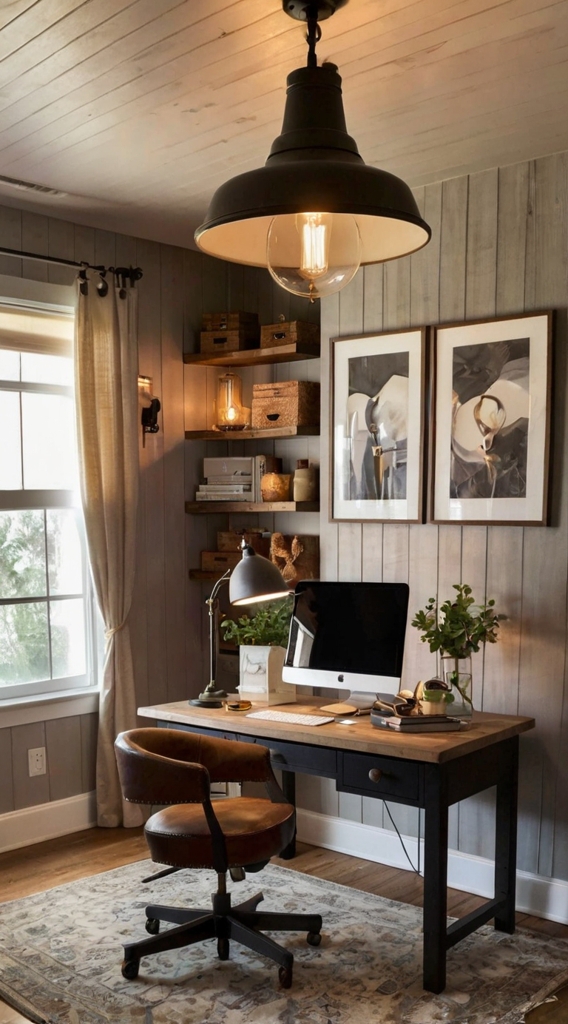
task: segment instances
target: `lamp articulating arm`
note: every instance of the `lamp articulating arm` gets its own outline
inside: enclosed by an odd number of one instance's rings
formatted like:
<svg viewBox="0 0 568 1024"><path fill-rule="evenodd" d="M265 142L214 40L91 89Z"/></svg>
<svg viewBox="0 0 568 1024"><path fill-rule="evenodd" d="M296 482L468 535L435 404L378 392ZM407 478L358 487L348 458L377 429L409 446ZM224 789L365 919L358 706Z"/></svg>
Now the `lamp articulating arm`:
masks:
<svg viewBox="0 0 568 1024"><path fill-rule="evenodd" d="M227 693L222 689L216 689L217 654L218 650L218 638L217 619L219 603L218 596L221 587L230 580L231 570L227 571L215 584L210 596L206 601L209 617L209 654L210 680L205 690L197 698L190 700L190 704L197 706L216 708L222 707L223 701L227 697Z"/></svg>

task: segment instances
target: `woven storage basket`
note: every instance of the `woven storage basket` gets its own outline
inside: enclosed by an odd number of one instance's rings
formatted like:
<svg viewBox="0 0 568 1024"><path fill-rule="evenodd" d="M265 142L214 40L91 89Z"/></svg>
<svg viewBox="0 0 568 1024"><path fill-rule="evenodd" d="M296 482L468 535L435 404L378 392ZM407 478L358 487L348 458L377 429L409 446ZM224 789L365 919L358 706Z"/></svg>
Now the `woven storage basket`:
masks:
<svg viewBox="0 0 568 1024"><path fill-rule="evenodd" d="M301 321L293 321L261 326L260 344L261 348L274 347L296 343L301 343L318 348L320 341L320 330L317 324Z"/></svg>
<svg viewBox="0 0 568 1024"><path fill-rule="evenodd" d="M247 326L258 327L258 314L251 312L237 311L235 312L207 313L203 313L202 318L202 329L204 332L233 331Z"/></svg>
<svg viewBox="0 0 568 1024"><path fill-rule="evenodd" d="M200 335L200 352L209 355L255 348L259 347L259 325L247 325L234 330L223 331L223 330L202 331Z"/></svg>
<svg viewBox="0 0 568 1024"><path fill-rule="evenodd" d="M259 429L268 429L279 426L318 426L320 417L320 384L315 382L289 381L275 384L253 384L252 413L252 427Z"/></svg>

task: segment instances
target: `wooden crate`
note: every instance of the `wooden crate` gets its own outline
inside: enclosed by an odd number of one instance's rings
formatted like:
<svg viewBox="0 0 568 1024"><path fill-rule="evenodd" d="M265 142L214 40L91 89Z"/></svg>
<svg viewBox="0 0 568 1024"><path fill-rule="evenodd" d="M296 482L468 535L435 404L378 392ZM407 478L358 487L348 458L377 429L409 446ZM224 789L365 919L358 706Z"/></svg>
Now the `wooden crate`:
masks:
<svg viewBox="0 0 568 1024"><path fill-rule="evenodd" d="M229 331L238 330L242 327L251 326L258 327L258 314L253 312L237 311L235 312L207 313L203 313L202 318L202 330L205 332Z"/></svg>
<svg viewBox="0 0 568 1024"><path fill-rule="evenodd" d="M270 553L270 536L263 536L261 531L250 530L238 533L234 531L217 531L217 545L220 552L238 552L240 557L240 547L242 539L254 549L256 553L268 558Z"/></svg>
<svg viewBox="0 0 568 1024"><path fill-rule="evenodd" d="M318 426L320 418L320 384L315 382L295 381L289 381L273 384L253 384L252 413L252 428L263 429L278 426Z"/></svg>
<svg viewBox="0 0 568 1024"><path fill-rule="evenodd" d="M225 352L235 352L259 347L259 328L257 324L243 325L235 330L222 330L202 331L200 335L200 352L204 354L213 355L221 354Z"/></svg>
<svg viewBox="0 0 568 1024"><path fill-rule="evenodd" d="M295 321L266 325L262 325L260 333L260 348L273 348L281 345L302 343L318 348L320 341L320 329L317 324L301 321Z"/></svg>
<svg viewBox="0 0 568 1024"><path fill-rule="evenodd" d="M228 569L233 569L238 565L241 560L241 553L238 551L225 551L219 552L201 551L201 569L204 571L219 571L224 572Z"/></svg>

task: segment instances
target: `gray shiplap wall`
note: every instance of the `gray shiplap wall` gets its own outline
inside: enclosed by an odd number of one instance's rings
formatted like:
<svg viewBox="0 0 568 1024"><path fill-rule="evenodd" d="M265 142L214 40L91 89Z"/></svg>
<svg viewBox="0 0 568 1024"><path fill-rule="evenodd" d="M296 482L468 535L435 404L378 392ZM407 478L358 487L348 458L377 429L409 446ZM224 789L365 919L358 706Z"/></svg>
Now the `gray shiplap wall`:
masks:
<svg viewBox="0 0 568 1024"><path fill-rule="evenodd" d="M162 402L159 434L147 436L145 448L140 444L141 491L139 509L136 583L130 619L138 704L160 703L196 695L206 677L207 626L204 611L208 587L188 581L188 567L198 565L200 549L215 546L215 529L227 526L224 517L189 517L184 512L184 500L192 498L206 446L185 441L184 432L202 414L204 427L210 414L216 371L184 372L183 352L196 350L202 312L228 309L257 309L264 324L299 314L293 300L273 283L267 272L231 266L191 251L95 229L7 207L0 207L0 244L10 248L110 265L140 265L145 273L139 287L139 371L153 378L153 390ZM0 712L0 814L90 791L94 786L95 715L80 715L3 729ZM0 274L66 284L73 282L74 272L61 267L0 256ZM279 453L290 462L309 454L317 462L317 439L281 442ZM318 515L291 520L290 516L264 517L267 527L317 532ZM47 775L29 779L27 764L27 748L46 745ZM304 364L300 374L315 380L319 375L319 360L309 369ZM223 454L227 446L209 445L209 454ZM286 364L278 368L279 379L285 379L291 368ZM320 316L317 305L307 312L308 317ZM209 412L203 403L208 396Z"/></svg>
<svg viewBox="0 0 568 1024"><path fill-rule="evenodd" d="M366 268L340 295L322 302L322 368L323 420L328 416L329 337L548 309L557 310L554 342L551 525L545 528L330 523L322 510L320 528L324 574L330 579L403 580L410 584L412 612L436 591L443 601L457 582L471 583L476 598L493 597L508 620L502 624L500 642L474 657L474 695L477 708L535 716L538 729L522 738L520 793L519 868L538 874L568 879L567 739L566 644L568 546L568 505L566 463L568 224L568 154L562 154L427 186L416 193L423 214L434 230L432 242L422 252L391 264ZM462 803L451 817L451 845L467 853L492 857L494 828L492 793ZM307 778L301 789L305 806L359 822L390 826L379 802L336 793L326 781ZM435 661L415 630L408 628L404 680L409 686L435 669ZM400 830L416 835L418 823L416 810L391 806ZM329 464L329 437L323 432L321 453L322 465Z"/></svg>
<svg viewBox="0 0 568 1024"><path fill-rule="evenodd" d="M442 599L456 581L471 582L477 596L493 596L507 617L499 643L476 657L476 703L485 709L535 715L539 728L522 739L520 868L540 874L568 878L568 833L565 687L568 538L566 451L566 361L568 257L568 154L563 154L428 186L416 194L434 233L430 246L411 258L361 271L347 290L322 302L322 423L328 422L329 337L550 308L556 309L552 464L551 526L547 528L332 524L323 510L319 520L324 578L409 580L412 609L420 607L436 588ZM275 288L265 274L212 261L197 254L0 207L0 240L7 246L93 260L138 262L145 270L140 295L140 371L153 376L155 393L162 399L161 431L141 451L142 486L140 507L138 576L131 620L139 702L144 703L178 699L195 692L204 678L204 600L207 590L187 581L187 571L222 522L183 515L183 498L190 498L205 446L183 442L183 349L192 350L202 309L257 308L263 322L300 313L291 298ZM304 807L388 828L381 802L337 794L325 780L304 777L299 789ZM452 817L452 845L473 854L492 855L492 799L486 797L465 802ZM32 794L21 779L22 749L38 745L16 730L0 730L0 762L13 785L2 789L2 811L56 798L48 792ZM202 402L215 377L208 370L205 377L185 374L187 426L206 415ZM409 629L405 672L409 683L434 670L433 657ZM0 258L0 272L67 282L65 270ZM305 454L318 461L318 440L280 442L279 452L290 461ZM62 773L75 780L88 779L88 740L81 738L81 751ZM317 517L279 517L268 525L285 530L317 531ZM321 437L322 509L327 509L329 438L325 429ZM278 368L278 378L303 375L315 380L320 365L316 362ZM391 805L398 825L409 834L418 831L415 811ZM80 721L80 736L90 730Z"/></svg>

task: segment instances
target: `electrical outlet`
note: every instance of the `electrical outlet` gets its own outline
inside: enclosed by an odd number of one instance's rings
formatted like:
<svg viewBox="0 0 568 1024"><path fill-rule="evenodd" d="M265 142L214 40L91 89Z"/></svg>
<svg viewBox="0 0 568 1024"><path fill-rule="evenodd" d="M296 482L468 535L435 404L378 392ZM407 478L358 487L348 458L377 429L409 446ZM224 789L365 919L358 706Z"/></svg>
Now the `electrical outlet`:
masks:
<svg viewBox="0 0 568 1024"><path fill-rule="evenodd" d="M32 748L28 749L28 755L29 777L39 776L46 774L46 747L41 747L39 748Z"/></svg>

